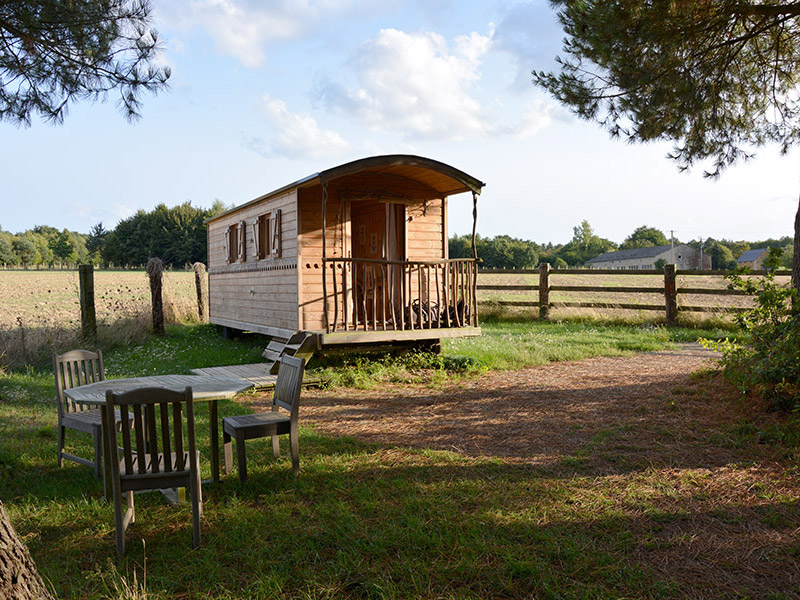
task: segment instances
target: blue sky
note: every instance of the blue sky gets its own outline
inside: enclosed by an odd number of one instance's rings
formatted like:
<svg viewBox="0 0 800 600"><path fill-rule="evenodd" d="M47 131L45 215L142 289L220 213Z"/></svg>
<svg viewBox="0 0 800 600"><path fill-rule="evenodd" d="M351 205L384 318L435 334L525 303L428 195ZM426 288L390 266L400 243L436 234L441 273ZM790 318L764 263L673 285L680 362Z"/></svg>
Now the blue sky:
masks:
<svg viewBox="0 0 800 600"><path fill-rule="evenodd" d="M449 163L487 183L479 203L478 232L485 236L504 234L541 242L567 242L578 222L587 218L598 235L620 242L639 225L654 226L684 241L708 236L750 240L790 235L800 187L798 152L781 157L775 148L762 148L754 161L727 171L718 182L703 179L701 169L682 175L666 157L670 144L632 145L610 139L597 125L580 121L531 84L530 70L551 68L561 49L561 31L547 1L356 0L153 0L155 23L164 44L161 60L173 68L169 91L145 97L141 120L130 125L117 109L112 94L104 104L73 104L63 126L36 121L27 129L0 124L0 227L13 233L41 224L85 232L100 221L109 229L137 210L191 201L195 206L209 206L218 198L228 205L241 203L310 174L366 155L400 153L418 154ZM465 196L451 200L450 233L471 231L471 201Z"/></svg>

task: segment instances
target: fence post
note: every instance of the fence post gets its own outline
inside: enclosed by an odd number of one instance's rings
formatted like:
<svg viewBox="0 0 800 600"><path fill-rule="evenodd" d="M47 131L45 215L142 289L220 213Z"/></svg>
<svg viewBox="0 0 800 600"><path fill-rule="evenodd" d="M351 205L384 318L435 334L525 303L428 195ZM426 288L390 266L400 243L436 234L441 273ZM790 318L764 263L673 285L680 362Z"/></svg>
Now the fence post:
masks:
<svg viewBox="0 0 800 600"><path fill-rule="evenodd" d="M163 262L158 258L151 258L146 265L146 271L149 277L152 303L152 310L153 332L157 335L164 335L164 319L162 291Z"/></svg>
<svg viewBox="0 0 800 600"><path fill-rule="evenodd" d="M200 262L196 262L192 266L195 276L195 282L197 298L198 311L199 317L202 322L206 321L208 292L207 285L206 268L204 264Z"/></svg>
<svg viewBox="0 0 800 600"><path fill-rule="evenodd" d="M79 290L81 317L82 336L85 341L92 343L96 341L97 328L96 323L95 297L93 276L94 270L93 264L83 264L79 266Z"/></svg>
<svg viewBox="0 0 800 600"><path fill-rule="evenodd" d="M677 299L676 276L676 266L673 264L667 264L664 268L665 294L666 316L667 323L671 325L677 323Z"/></svg>
<svg viewBox="0 0 800 600"><path fill-rule="evenodd" d="M541 263L539 266L539 320L547 320L549 311L549 274L551 266L549 263Z"/></svg>

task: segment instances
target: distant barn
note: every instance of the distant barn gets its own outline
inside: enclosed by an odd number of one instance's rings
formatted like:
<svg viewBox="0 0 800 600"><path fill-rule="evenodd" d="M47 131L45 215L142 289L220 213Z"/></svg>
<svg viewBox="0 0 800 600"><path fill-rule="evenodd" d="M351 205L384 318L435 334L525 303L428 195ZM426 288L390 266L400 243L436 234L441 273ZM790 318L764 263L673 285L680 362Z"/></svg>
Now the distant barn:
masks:
<svg viewBox="0 0 800 600"><path fill-rule="evenodd" d="M585 266L594 269L610 269L633 270L655 269L657 261L662 261L666 264L675 264L678 269L691 270L706 270L711 269L711 256L703 255L700 251L685 244L678 244L673 247L669 245L630 249L605 253L586 261Z"/></svg>
<svg viewBox="0 0 800 600"><path fill-rule="evenodd" d="M484 184L472 176L440 162L416 156L392 155L365 158L320 172L252 200L208 221L208 255L211 322L231 329L252 331L286 339L299 332L313 333L317 347L345 344L412 342L435 343L445 337L479 335L476 292L477 259L448 259L447 213L449 196L470 193L475 204Z"/></svg>
<svg viewBox="0 0 800 600"><path fill-rule="evenodd" d="M754 270L761 270L763 267L763 262L768 255L768 248L762 248L758 249L752 249L745 252L737 259L737 267L748 267Z"/></svg>

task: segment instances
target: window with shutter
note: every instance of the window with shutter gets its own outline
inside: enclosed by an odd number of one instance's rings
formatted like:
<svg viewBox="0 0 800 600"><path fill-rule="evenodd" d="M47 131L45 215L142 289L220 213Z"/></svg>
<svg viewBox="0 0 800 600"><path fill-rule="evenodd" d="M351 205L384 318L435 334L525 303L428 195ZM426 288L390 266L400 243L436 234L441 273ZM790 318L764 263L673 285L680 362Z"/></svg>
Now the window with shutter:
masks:
<svg viewBox="0 0 800 600"><path fill-rule="evenodd" d="M266 213L258 217L257 221L254 223L255 245L258 259L266 258L270 253L270 214Z"/></svg>
<svg viewBox="0 0 800 600"><path fill-rule="evenodd" d="M225 238L225 248L228 264L237 261L238 241L238 225L232 225L228 227Z"/></svg>

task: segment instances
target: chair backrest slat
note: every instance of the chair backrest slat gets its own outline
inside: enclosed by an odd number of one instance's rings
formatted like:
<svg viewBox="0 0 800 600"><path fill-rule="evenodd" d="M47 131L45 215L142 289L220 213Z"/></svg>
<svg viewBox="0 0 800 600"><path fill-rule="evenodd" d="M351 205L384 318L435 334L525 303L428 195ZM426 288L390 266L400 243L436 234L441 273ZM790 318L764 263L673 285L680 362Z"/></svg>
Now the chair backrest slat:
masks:
<svg viewBox="0 0 800 600"><path fill-rule="evenodd" d="M147 433L146 450L150 457L150 469L154 472L160 471L158 458L159 454L158 435L157 430L155 409L155 405L151 404L144 404L145 424L145 428Z"/></svg>
<svg viewBox="0 0 800 600"><path fill-rule="evenodd" d="M70 413L81 410L87 410L91 407L76 404L64 395L63 391L77 386L104 380L104 376L102 356L102 351L92 352L84 350L73 350L60 355L54 353L53 362L58 406L60 414Z"/></svg>
<svg viewBox="0 0 800 600"><path fill-rule="evenodd" d="M133 412L135 439L135 448L124 448L125 454L133 454L134 451L137 455L137 465L139 473L144 473L146 469L145 438L145 431L142 411L142 407L138 404L133 404Z"/></svg>
<svg viewBox="0 0 800 600"><path fill-rule="evenodd" d="M131 445L130 427L122 426L122 432L124 453L125 467L127 473L133 472L132 459L132 455L130 451ZM119 408L122 423L129 423L130 421L129 410L127 405L124 405Z"/></svg>
<svg viewBox="0 0 800 600"><path fill-rule="evenodd" d="M169 416L168 403L162 402L159 404L160 414L161 434L162 444L162 449L164 456L164 461L163 468L165 472L172 472L172 462L170 437Z"/></svg>
<svg viewBox="0 0 800 600"><path fill-rule="evenodd" d="M67 374L66 382L69 388L75 387L78 385L75 380L74 369L74 361L69 361L65 363Z"/></svg>
<svg viewBox="0 0 800 600"><path fill-rule="evenodd" d="M182 426L176 426L174 433L174 437L176 460L175 469L181 471L186 469L184 458L183 429ZM181 404L175 403L173 405L173 423L178 424L182 424L182 415Z"/></svg>

